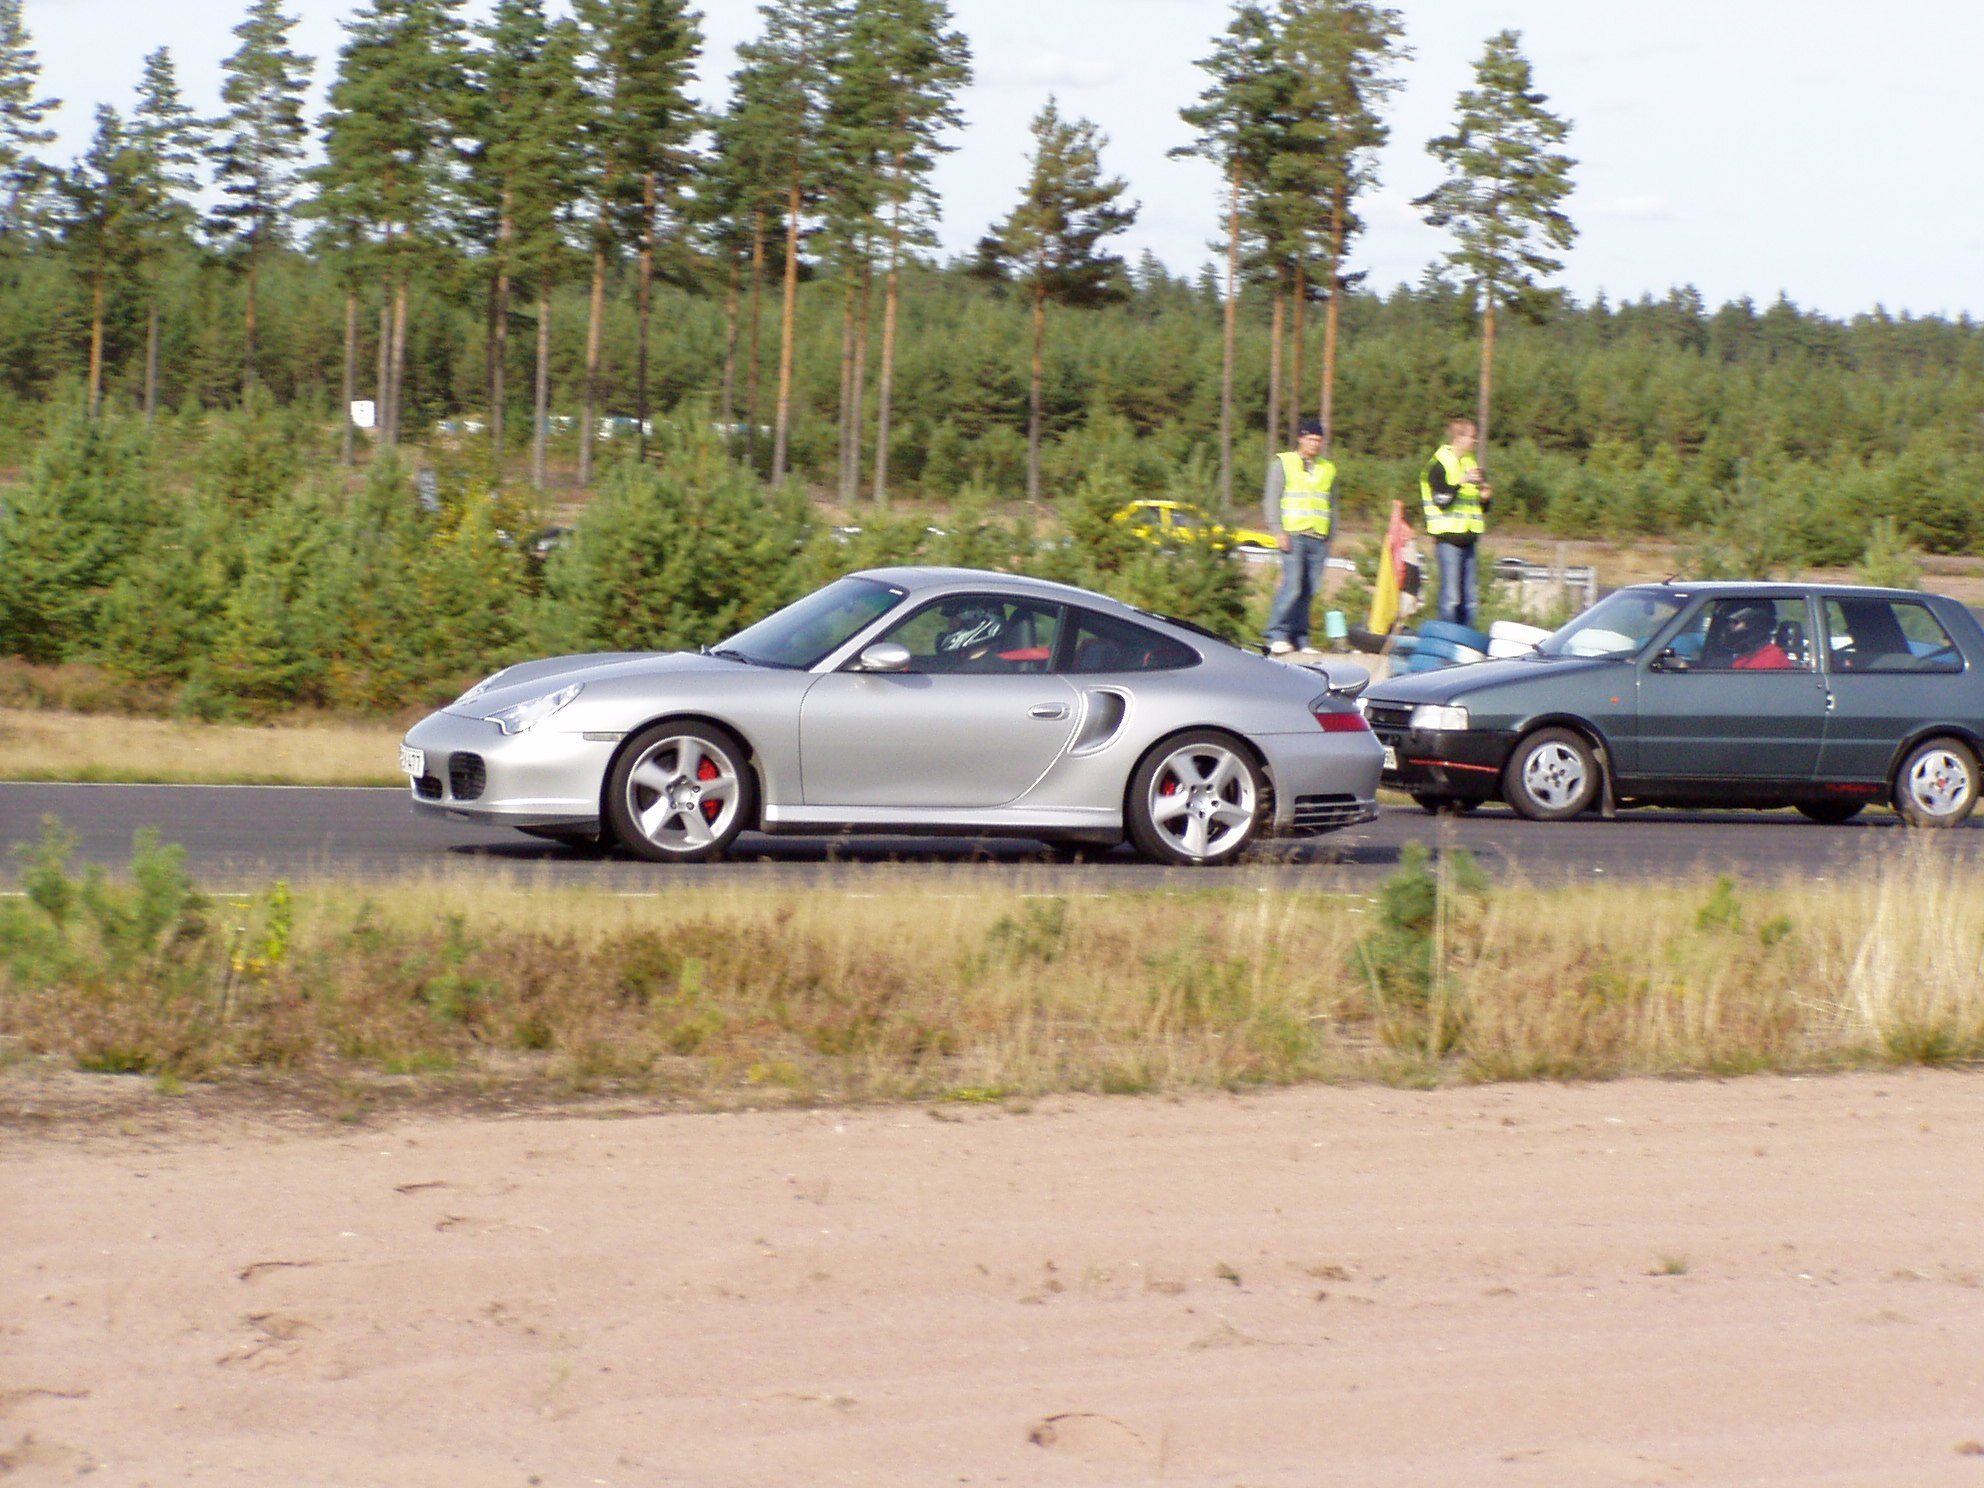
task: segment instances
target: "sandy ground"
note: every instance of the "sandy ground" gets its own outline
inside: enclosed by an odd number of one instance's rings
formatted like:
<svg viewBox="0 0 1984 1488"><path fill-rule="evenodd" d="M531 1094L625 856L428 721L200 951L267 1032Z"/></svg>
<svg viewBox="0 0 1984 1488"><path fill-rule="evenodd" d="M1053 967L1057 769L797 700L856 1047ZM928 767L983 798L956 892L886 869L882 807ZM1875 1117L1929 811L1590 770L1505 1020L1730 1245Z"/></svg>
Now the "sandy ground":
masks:
<svg viewBox="0 0 1984 1488"><path fill-rule="evenodd" d="M418 1121L336 1130L243 1125L49 1136L17 1121L0 1130L0 1482L19 1484L463 1485L1166 1484L1241 1485L1984 1484L1984 1078L1913 1072L1855 1077L1397 1091L1314 1088L1235 1098L1043 1100L1038 1106Z"/></svg>

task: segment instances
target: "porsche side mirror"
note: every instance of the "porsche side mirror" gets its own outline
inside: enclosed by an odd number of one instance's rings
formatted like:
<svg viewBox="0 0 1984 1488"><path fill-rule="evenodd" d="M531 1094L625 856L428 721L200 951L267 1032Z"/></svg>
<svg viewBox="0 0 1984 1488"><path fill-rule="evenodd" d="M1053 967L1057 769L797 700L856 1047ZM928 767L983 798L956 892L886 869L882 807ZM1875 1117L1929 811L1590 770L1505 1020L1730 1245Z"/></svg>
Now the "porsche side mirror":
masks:
<svg viewBox="0 0 1984 1488"><path fill-rule="evenodd" d="M853 669L864 672L901 672L907 670L913 657L907 647L895 642L883 641L867 646L857 659Z"/></svg>
<svg viewBox="0 0 1984 1488"><path fill-rule="evenodd" d="M1671 671L1689 671L1689 661L1677 651L1671 647L1664 650L1654 659L1653 666L1654 670Z"/></svg>

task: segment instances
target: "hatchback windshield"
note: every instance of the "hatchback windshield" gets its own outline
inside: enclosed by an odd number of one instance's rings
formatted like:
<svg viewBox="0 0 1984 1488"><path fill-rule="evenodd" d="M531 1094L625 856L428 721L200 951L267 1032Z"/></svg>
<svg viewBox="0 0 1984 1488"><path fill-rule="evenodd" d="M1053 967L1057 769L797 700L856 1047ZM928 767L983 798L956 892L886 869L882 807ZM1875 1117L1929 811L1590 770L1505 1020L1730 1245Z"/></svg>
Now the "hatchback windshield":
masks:
<svg viewBox="0 0 1984 1488"><path fill-rule="evenodd" d="M1627 656L1639 652L1688 600L1689 596L1665 591L1627 589L1613 592L1537 645L1539 653L1555 656Z"/></svg>
<svg viewBox="0 0 1984 1488"><path fill-rule="evenodd" d="M907 591L874 580L852 576L844 577L778 611L724 641L713 651L762 665L803 669L813 666L899 602Z"/></svg>

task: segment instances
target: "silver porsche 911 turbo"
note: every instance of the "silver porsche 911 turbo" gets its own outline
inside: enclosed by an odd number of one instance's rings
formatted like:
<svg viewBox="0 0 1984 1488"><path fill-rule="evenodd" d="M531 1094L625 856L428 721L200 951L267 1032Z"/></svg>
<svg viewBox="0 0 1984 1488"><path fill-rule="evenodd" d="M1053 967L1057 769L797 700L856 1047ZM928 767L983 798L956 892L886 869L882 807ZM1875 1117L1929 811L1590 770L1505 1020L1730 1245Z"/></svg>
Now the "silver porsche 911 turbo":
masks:
<svg viewBox="0 0 1984 1488"><path fill-rule="evenodd" d="M808 835L843 831L1026 837L1066 845L1113 846L1127 835L1148 858L1180 866L1231 863L1260 834L1320 833L1372 819L1383 752L1352 701L1369 677L1351 663L1297 667L1244 651L1204 631L1072 586L973 570L902 567L852 573L701 652L586 654L523 663L496 673L408 732L400 756L418 810L578 843L607 838L655 862L694 862L720 857L743 831Z"/></svg>

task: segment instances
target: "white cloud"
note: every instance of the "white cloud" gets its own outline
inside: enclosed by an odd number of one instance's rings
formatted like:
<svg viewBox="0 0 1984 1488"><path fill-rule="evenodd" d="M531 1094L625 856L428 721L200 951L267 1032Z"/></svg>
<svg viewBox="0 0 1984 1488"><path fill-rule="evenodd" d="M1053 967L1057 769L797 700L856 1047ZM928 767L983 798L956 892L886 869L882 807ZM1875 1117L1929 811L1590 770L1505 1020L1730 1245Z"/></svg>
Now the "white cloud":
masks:
<svg viewBox="0 0 1984 1488"><path fill-rule="evenodd" d="M1665 198L1657 195L1632 195L1613 198L1601 204L1597 209L1601 215L1641 220L1674 220L1677 215Z"/></svg>
<svg viewBox="0 0 1984 1488"><path fill-rule="evenodd" d="M1054 51L1048 51L1031 56L1020 68L1020 78L1027 84L1075 88L1089 88L1105 86L1116 81L1121 75L1120 64L1106 60L1078 58Z"/></svg>

